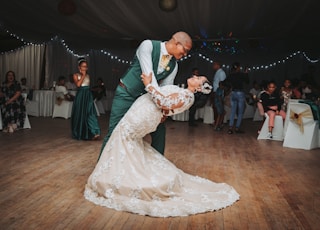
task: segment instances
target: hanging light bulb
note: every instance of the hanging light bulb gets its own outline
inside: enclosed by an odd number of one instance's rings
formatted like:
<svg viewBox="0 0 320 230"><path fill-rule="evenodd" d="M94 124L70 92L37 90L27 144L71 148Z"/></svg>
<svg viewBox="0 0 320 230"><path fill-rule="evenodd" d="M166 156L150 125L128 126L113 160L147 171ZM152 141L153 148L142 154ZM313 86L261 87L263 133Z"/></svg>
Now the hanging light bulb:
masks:
<svg viewBox="0 0 320 230"><path fill-rule="evenodd" d="M159 0L159 6L161 10L169 12L170 11L174 11L177 7L177 0Z"/></svg>

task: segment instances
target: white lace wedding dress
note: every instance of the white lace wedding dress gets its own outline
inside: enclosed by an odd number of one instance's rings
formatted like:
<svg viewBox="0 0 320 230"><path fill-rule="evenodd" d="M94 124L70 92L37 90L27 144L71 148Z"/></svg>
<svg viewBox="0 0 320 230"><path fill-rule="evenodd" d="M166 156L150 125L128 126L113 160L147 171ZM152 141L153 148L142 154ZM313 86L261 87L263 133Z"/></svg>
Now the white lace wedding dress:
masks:
<svg viewBox="0 0 320 230"><path fill-rule="evenodd" d="M158 217L183 216L217 210L231 205L239 199L239 194L230 186L224 183L215 183L206 179L186 174L154 149L150 144L143 140L144 136L149 133L155 131L163 115L161 111L152 100L151 94L146 94L139 97L119 123L113 132L103 151L98 163L89 178L86 185L84 195L86 199L96 204L117 210ZM162 92L168 93L180 91L175 100L184 100L184 106L174 113L181 112L189 108L193 102L194 98L192 93L185 89L181 89L175 86L162 87ZM173 103L169 100L163 100L154 95L153 100L160 100L168 105Z"/></svg>

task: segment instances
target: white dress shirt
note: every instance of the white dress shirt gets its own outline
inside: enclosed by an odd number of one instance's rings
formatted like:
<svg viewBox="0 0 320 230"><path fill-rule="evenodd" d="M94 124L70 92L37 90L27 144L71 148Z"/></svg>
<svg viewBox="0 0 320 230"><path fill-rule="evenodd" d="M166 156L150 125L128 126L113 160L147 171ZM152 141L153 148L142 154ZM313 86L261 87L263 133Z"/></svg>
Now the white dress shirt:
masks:
<svg viewBox="0 0 320 230"><path fill-rule="evenodd" d="M224 81L226 79L226 75L223 69L221 69L221 68L217 70L214 76L213 81L213 90L215 93L218 87L219 87L219 83L220 81Z"/></svg>
<svg viewBox="0 0 320 230"><path fill-rule="evenodd" d="M154 74L153 70L152 55L152 50L153 48L151 40L144 40L137 49L136 54L141 66L142 73L148 74L152 73L152 80L151 85L152 85L157 88L159 86ZM178 68L176 64L175 67L173 71L164 79L162 81L160 85L162 86L165 85L172 85L174 84L174 80L178 70ZM161 42L160 47L161 47L159 60L162 60L161 59L162 55L169 55L167 49L166 51L165 42ZM160 73L161 69L158 65L158 73Z"/></svg>

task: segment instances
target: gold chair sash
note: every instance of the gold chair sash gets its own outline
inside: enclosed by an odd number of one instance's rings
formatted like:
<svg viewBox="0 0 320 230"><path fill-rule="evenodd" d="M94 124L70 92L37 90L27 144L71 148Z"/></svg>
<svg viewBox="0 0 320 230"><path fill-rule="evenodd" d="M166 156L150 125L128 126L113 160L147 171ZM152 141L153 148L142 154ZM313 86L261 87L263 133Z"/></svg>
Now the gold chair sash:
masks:
<svg viewBox="0 0 320 230"><path fill-rule="evenodd" d="M313 119L313 115L310 109L309 111L308 109L298 114L293 111L290 108L290 119L296 123L300 128L301 133L305 132L304 131L304 128L302 118L309 118Z"/></svg>

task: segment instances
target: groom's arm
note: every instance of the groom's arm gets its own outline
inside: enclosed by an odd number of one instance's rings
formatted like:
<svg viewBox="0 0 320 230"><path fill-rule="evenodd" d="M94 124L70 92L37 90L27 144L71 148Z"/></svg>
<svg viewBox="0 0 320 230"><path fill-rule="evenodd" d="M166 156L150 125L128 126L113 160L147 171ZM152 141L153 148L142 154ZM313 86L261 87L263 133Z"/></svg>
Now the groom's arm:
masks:
<svg viewBox="0 0 320 230"><path fill-rule="evenodd" d="M151 40L144 40L137 49L136 54L139 61L142 72L143 73L150 73L152 74L152 78L151 85L155 87L155 88L159 88L155 75L153 71L152 54L153 46Z"/></svg>

